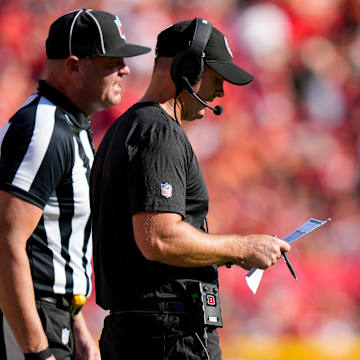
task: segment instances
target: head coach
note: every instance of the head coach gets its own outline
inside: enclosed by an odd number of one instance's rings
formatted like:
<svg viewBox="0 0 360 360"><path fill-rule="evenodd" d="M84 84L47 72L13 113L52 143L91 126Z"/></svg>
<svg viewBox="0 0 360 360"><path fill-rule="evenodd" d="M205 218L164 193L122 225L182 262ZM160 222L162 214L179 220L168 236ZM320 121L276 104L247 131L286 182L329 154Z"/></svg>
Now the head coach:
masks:
<svg viewBox="0 0 360 360"><path fill-rule="evenodd" d="M223 82L227 81L235 85L246 85L254 79L251 75L233 63L230 47L224 35L204 19L197 18L190 21L183 21L167 28L158 35L154 72L149 86L143 98L120 117L108 130L97 152L91 176L91 204L93 216L95 281L97 302L103 309L110 309L110 315L106 317L100 341L102 359L134 358L169 359L222 359L216 328L222 325L219 295L217 265L232 263L247 269L253 267L264 269L274 264L290 247L287 243L270 235L221 235L208 233L206 222L209 198L202 173L191 145L181 125L185 121L201 119L209 106L218 116L222 111L222 107L206 104L224 95Z"/></svg>

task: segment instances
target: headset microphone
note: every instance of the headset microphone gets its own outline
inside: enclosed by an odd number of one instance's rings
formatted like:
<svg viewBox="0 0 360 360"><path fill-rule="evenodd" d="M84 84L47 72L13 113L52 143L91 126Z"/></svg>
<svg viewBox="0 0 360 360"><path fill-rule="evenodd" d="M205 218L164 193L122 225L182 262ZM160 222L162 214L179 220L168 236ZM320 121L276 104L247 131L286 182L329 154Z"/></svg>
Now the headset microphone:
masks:
<svg viewBox="0 0 360 360"><path fill-rule="evenodd" d="M192 87L189 82L187 78L188 77L182 76L181 79L182 84L181 84L185 90L186 90L198 101L203 105L212 110L215 115L221 115L223 111L223 107L219 105L213 107L209 105L203 100L193 91Z"/></svg>

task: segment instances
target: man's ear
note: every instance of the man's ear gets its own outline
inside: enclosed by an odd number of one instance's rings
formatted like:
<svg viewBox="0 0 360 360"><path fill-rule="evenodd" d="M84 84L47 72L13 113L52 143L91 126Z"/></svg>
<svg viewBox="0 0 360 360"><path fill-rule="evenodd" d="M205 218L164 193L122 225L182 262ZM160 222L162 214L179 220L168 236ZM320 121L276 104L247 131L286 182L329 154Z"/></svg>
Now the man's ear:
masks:
<svg viewBox="0 0 360 360"><path fill-rule="evenodd" d="M66 71L70 77L71 76L78 75L80 71L81 62L79 58L75 56L71 55L73 56L69 56L65 61L65 67Z"/></svg>

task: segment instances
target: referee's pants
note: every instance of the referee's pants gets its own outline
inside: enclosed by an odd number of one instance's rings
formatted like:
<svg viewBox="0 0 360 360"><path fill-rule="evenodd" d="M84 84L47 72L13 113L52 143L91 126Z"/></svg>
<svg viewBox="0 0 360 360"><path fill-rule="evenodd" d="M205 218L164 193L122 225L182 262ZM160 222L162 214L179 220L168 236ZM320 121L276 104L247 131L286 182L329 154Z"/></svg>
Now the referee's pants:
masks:
<svg viewBox="0 0 360 360"><path fill-rule="evenodd" d="M221 351L219 345L219 338L215 328L207 332L207 340L205 340L203 332L191 329L191 318L189 322L188 315L126 312L128 313L114 314L110 315L105 318L103 330L99 341L102 360L133 359L174 360L221 360Z"/></svg>
<svg viewBox="0 0 360 360"><path fill-rule="evenodd" d="M54 304L40 300L36 300L37 309L45 332L48 339L50 349L56 358L58 360L70 360L74 358L74 348L73 321L69 311L57 308L56 304ZM2 312L0 310L0 360L24 360L24 356Z"/></svg>

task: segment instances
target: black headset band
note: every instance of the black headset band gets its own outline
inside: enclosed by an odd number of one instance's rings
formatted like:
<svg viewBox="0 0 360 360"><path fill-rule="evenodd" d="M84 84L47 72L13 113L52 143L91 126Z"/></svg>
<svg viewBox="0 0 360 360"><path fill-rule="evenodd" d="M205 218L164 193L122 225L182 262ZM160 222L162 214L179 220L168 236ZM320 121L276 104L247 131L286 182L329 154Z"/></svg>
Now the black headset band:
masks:
<svg viewBox="0 0 360 360"><path fill-rule="evenodd" d="M171 76L176 85L176 94L179 94L183 90L184 86L183 78L187 80L191 86L197 83L200 79L204 70L204 63L203 54L212 31L212 26L210 22L201 18L195 18L193 21L195 26L192 38L189 42L189 46L174 57L171 68Z"/></svg>
<svg viewBox="0 0 360 360"><path fill-rule="evenodd" d="M199 54L200 57L203 53L208 41L212 31L212 27L211 23L205 20L200 18L196 18L196 21L194 35L190 47L194 48Z"/></svg>

